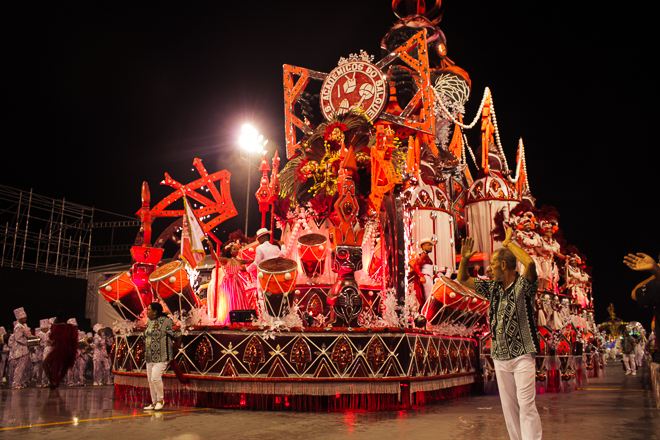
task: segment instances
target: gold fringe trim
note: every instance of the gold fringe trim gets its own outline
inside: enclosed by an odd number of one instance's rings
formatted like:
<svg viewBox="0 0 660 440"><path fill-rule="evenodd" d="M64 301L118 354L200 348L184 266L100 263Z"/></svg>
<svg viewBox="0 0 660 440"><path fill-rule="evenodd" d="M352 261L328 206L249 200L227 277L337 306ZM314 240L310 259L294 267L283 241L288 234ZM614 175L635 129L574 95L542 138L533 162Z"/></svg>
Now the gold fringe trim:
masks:
<svg viewBox="0 0 660 440"><path fill-rule="evenodd" d="M468 375L466 376L461 376L457 377L424 381L414 381L410 383L410 390L411 394L416 392L425 391L432 391L460 386L474 383L474 375Z"/></svg>

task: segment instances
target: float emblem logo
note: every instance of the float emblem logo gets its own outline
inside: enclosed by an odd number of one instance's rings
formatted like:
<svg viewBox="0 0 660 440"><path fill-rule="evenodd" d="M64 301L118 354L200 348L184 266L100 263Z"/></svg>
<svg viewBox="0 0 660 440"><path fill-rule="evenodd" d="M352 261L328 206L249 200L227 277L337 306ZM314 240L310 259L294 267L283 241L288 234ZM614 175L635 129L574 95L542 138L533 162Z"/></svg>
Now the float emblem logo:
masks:
<svg viewBox="0 0 660 440"><path fill-rule="evenodd" d="M320 96L320 105L325 118L329 120L336 114L343 114L352 109L362 109L367 117L374 122L387 105L388 85L386 77L379 68L370 63L362 61L352 61L340 65L329 73L322 85Z"/></svg>

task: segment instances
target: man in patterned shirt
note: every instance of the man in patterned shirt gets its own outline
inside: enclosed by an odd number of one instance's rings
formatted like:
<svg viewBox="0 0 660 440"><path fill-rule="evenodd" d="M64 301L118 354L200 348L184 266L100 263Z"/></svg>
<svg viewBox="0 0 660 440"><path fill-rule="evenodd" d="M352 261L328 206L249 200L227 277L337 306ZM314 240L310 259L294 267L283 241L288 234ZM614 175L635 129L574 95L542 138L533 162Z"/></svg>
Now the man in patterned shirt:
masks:
<svg viewBox="0 0 660 440"><path fill-rule="evenodd" d="M500 396L507 429L512 440L525 439L542 439L542 428L540 419L535 403L535 357L539 350L534 304L538 287L538 280L535 263L527 253L511 242L512 229L508 228L502 248L496 250L492 253L487 271L490 281L479 280L469 276L469 259L475 254L473 238L468 237L462 241L461 260L457 279L462 285L472 288L490 301L489 320L492 342L491 355L494 362ZM517 259L525 267L522 277L516 271L516 263Z"/></svg>

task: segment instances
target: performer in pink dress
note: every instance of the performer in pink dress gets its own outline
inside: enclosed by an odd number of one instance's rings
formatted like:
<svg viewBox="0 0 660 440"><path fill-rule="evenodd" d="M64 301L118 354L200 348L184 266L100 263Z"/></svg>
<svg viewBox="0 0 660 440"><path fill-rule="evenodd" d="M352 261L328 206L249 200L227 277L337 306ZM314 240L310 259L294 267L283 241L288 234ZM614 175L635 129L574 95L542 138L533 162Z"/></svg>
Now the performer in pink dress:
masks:
<svg viewBox="0 0 660 440"><path fill-rule="evenodd" d="M247 260L237 259L239 248L237 244L231 243L225 247L224 256L218 258L219 262L224 266L224 275L218 289L217 298L217 324L224 325L230 324L229 315L230 311L234 310L249 309L249 304L246 296L244 283L239 274L240 270L245 270L244 264L250 264L253 260Z"/></svg>

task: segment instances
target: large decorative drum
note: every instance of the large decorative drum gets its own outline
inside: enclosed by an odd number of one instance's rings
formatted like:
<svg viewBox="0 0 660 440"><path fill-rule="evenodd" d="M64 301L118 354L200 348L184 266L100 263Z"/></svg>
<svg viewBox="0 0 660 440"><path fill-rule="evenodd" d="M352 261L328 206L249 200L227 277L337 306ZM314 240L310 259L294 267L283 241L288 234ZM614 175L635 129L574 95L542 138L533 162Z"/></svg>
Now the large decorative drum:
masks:
<svg viewBox="0 0 660 440"><path fill-rule="evenodd" d="M153 286L155 291L167 306L172 313L177 312L188 312L194 307L199 307L199 301L192 289L189 282L187 272L186 273L183 261L173 261L156 269L149 277L149 281Z"/></svg>
<svg viewBox="0 0 660 440"><path fill-rule="evenodd" d="M283 258L273 258L261 262L258 266L258 279L265 298L266 312L272 316L280 317L288 313L288 312L293 295L291 293L295 286L296 279L298 274L297 269L297 264L294 260Z"/></svg>
<svg viewBox="0 0 660 440"><path fill-rule="evenodd" d="M422 308L422 312L429 323L438 324L441 322L461 322L467 326L472 324L483 315L488 305L486 299L481 296L476 294L473 289L468 288L453 280L444 276L440 276L433 287L432 294Z"/></svg>
<svg viewBox="0 0 660 440"><path fill-rule="evenodd" d="M99 292L117 311L124 319L131 320L138 319L140 315L146 306L143 301L137 287L131 279L128 272L123 272L114 276L99 287Z"/></svg>
<svg viewBox="0 0 660 440"><path fill-rule="evenodd" d="M303 235L298 238L298 253L304 273L307 277L312 278L323 275L324 271L327 246L327 237L324 235L316 233L312 233Z"/></svg>

